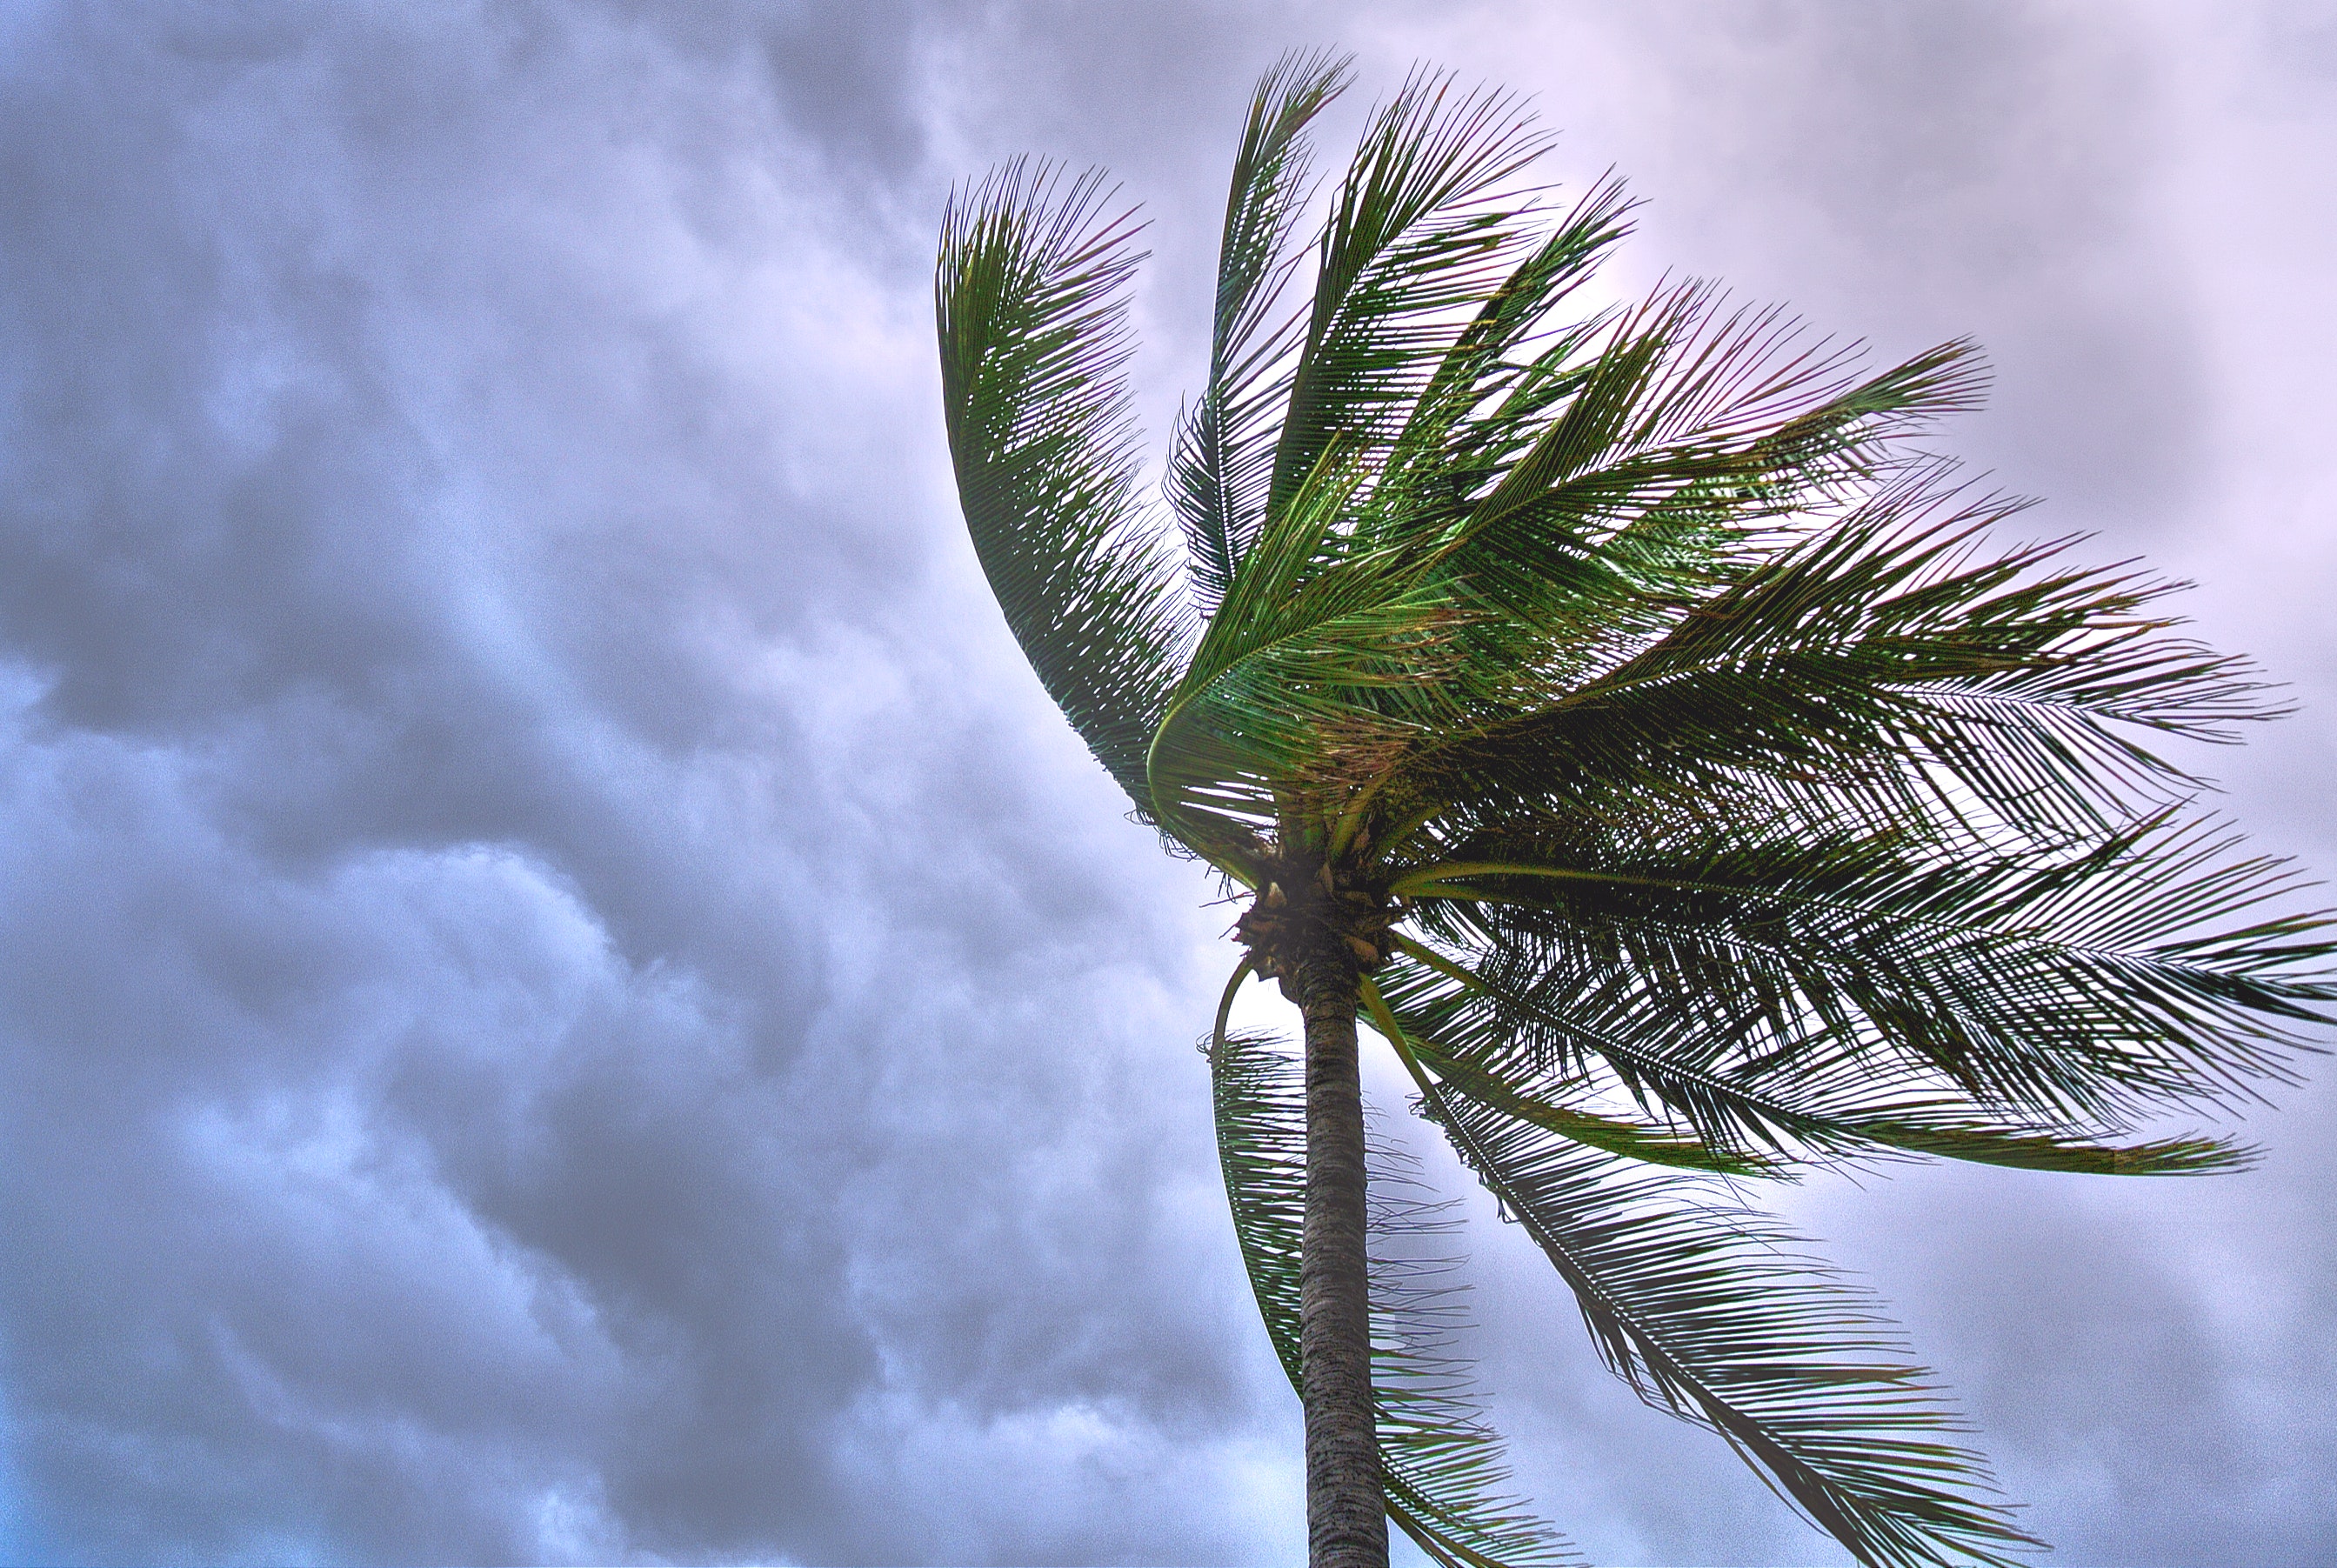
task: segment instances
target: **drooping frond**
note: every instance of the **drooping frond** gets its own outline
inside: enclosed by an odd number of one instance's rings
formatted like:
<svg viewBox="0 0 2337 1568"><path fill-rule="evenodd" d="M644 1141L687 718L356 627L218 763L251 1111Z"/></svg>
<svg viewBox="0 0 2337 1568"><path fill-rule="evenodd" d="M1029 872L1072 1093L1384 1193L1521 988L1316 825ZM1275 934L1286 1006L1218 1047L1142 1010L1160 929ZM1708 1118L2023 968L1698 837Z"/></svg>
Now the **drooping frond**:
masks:
<svg viewBox="0 0 2337 1568"><path fill-rule="evenodd" d="M1346 59L1294 53L1276 63L1257 84L1235 164L1220 254L1208 385L1181 424L1170 460L1168 489L1184 525L1196 605L1205 615L1215 609L1261 524L1301 317L1282 311L1283 287L1299 258L1288 243L1306 200L1312 165L1305 128L1347 84L1353 73Z"/></svg>
<svg viewBox="0 0 2337 1568"><path fill-rule="evenodd" d="M1958 1102L1967 1120L2059 1135L2077 1128L2117 1129L2175 1109L2221 1106L2255 1084L2286 1080L2300 1027L2326 1019L2337 998L2325 975L2334 946L2317 917L2264 913L2296 880L2281 863L2242 857L2211 827L2155 819L2055 857L1951 854L1894 838L1679 829L1659 838L1595 831L1486 841L1487 858L1450 862L1396 886L1445 906L1430 913L1473 959L1471 981L1445 998L1489 1035L1514 1038L1569 1069L1593 1054L1635 1086L1691 1068L1748 1090L1767 1089L1832 1120L1882 1103L1903 1107L1873 1118L1905 1124L1910 1105ZM1609 1018L1609 1041L1594 1047L1579 1029Z"/></svg>
<svg viewBox="0 0 2337 1568"><path fill-rule="evenodd" d="M1800 1242L1772 1222L1737 1207L1682 1201L1677 1182L1631 1174L1627 1163L1443 1091L1423 1077L1423 1105L1510 1216L1521 1224L1571 1287L1602 1358L1649 1403L1721 1434L1789 1503L1871 1565L2007 1563L2006 1552L2034 1544L1986 1495L1992 1490L1982 1461L1953 1439L1960 1428L1865 1296L1797 1250Z"/></svg>
<svg viewBox="0 0 2337 1568"><path fill-rule="evenodd" d="M1423 922L1446 934L1447 952L1408 940L1384 986L1434 1066L1462 1092L1503 1109L1480 1078L1535 1100L1566 1103L1618 1088L1712 1148L1746 1154L1795 1147L1818 1157L1892 1149L2033 1168L2143 1174L2226 1169L2245 1154L2197 1136L2133 1143L2127 1129L2182 1107L2217 1106L2259 1082L2286 1080L2300 1027L2328 1017L2337 995L2324 977L2331 946L2316 918L2260 912L2293 881L2277 863L2234 858L2214 835L2160 823L2057 863L1910 857L1903 845L1841 840L1814 844L1688 836L1623 856L1539 845L1505 862L1481 862L1429 890Z"/></svg>
<svg viewBox="0 0 2337 1568"><path fill-rule="evenodd" d="M1121 370L1128 355L1125 286L1138 260L1130 216L1110 209L1110 192L1095 172L1067 180L1042 165L1017 161L953 198L944 217L935 285L945 421L961 499L976 551L1008 622L1042 683L1096 755L1149 815L1144 752L1180 667L1186 637L1168 543L1133 491L1139 459Z"/></svg>
<svg viewBox="0 0 2337 1568"><path fill-rule="evenodd" d="M1406 1173L1383 1144L1373 1151L1372 1375L1388 1514L1433 1561L1449 1568L1536 1568L1580 1561L1564 1541L1506 1491L1510 1476L1499 1437L1486 1425L1470 1387L1469 1367L1451 1356L1450 1337L1459 1326L1452 1290L1397 1247L1423 1226L1423 1205L1406 1194ZM1295 1389L1300 1387L1300 1277L1305 1140L1303 1082L1293 1053L1271 1039L1228 1031L1221 1024L1208 1047L1221 1164L1242 1253L1270 1338Z"/></svg>
<svg viewBox="0 0 2337 1568"><path fill-rule="evenodd" d="M1453 1096L1612 1154L1719 1174L1792 1178L1801 1164L1896 1157L1941 1157L2026 1169L2123 1175L2195 1174L2243 1167L2254 1158L2247 1149L2198 1135L2134 1140L2111 1125L2013 1114L1980 1103L1935 1075L1880 1073L1871 1081L1838 1059L1808 1075L1779 1071L1736 1049L1750 1031L1745 1019L1684 1024L1680 1011L1645 1004L1646 992L1620 970L1606 987L1563 984L1549 972L1529 974L1497 953L1472 969L1407 938L1397 940L1402 958L1378 981L1415 1058ZM1620 1096L1635 1103L1653 1124L1580 1126L1581 1108ZM1567 1111L1563 1117L1533 1113L1545 1105Z"/></svg>

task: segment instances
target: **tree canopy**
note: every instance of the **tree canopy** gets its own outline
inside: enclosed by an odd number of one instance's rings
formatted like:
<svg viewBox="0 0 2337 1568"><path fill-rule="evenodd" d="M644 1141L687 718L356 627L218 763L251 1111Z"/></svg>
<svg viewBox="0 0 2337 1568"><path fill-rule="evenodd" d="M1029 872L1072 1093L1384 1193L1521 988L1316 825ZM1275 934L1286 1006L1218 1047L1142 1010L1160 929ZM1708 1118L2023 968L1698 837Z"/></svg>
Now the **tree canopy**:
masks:
<svg viewBox="0 0 2337 1568"><path fill-rule="evenodd" d="M2278 708L2253 667L2186 638L2146 570L2078 564L2072 541L2008 541L2022 502L1980 488L1927 443L1941 417L1975 405L1985 380L1970 344L1948 343L1876 372L1862 352L1692 279L1618 303L1597 279L1632 209L1611 178L1565 201L1534 177L1549 139L1519 99L1422 70L1372 114L1345 174L1317 193L1307 130L1350 77L1340 59L1292 55L1260 82L1238 146L1225 223L1207 382L1177 424L1161 503L1146 488L1124 374L1139 229L1102 176L1014 162L952 200L936 277L944 409L968 528L1002 609L1045 687L1164 842L1253 897L1227 1000L1253 974L1293 982L1298 934L1335 937L1353 959L1350 1008L1394 1050L1431 1120L1572 1290L1599 1354L1651 1405L1718 1433L1791 1505L1867 1563L1997 1562L2027 1545L1948 1407L1868 1297L1742 1200L1747 1182L1924 1157L2110 1175L2196 1174L2244 1165L2249 1151L2167 1119L2221 1115L2283 1080L2336 999L2324 920L2297 908L2295 872L2245 852L2169 743L2225 742ZM1442 1563L1563 1562L1571 1549L1509 1495L1501 1453L1449 1349L1449 1295L1390 1253L1374 1271L1373 1380L1388 1515ZM1288 1049L1231 1029L1223 1006L1208 1047L1223 1169L1243 1252L1276 1349L1298 1383L1305 1105ZM1398 1194L1374 1213L1388 1235L1434 1213Z"/></svg>

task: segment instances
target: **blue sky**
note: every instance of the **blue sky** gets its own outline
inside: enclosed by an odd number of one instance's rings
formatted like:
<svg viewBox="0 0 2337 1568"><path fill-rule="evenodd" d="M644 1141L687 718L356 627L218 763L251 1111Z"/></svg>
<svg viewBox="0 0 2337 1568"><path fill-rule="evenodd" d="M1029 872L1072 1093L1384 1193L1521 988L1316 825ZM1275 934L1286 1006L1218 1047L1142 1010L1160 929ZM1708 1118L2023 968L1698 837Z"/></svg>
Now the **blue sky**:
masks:
<svg viewBox="0 0 2337 1568"><path fill-rule="evenodd" d="M1195 1040L1230 957L1205 881L1159 854L1022 667L962 536L942 450L928 294L932 239L950 183L1025 151L1112 168L1152 218L1136 384L1156 443L1198 369L1225 168L1251 80L1286 46L1355 50L1364 102L1423 57L1537 94L1570 184L1616 167L1647 202L1617 284L1706 273L1890 355L1971 333L1996 368L1993 397L1946 444L2043 507L2023 521L2189 578L2201 633L2291 682L2299 714L2206 764L2262 848L2337 866L2324 802L2337 741L2335 426L2337 17L2311 4L1275 4L220 3L17 5L0 30L0 1178L14 1242L0 1263L0 1550L17 1561L1273 1563L1297 1555L1296 1409L1264 1343L1226 1226ZM2192 1185L1942 1170L1795 1193L1790 1212L1882 1291L1966 1406L2007 1486L2065 1564L2317 1564L2337 1554L2332 1090L2327 1075L2249 1118L2263 1170ZM1598 1562L1776 1563L1836 1561L1707 1436L1640 1408L1595 1367L1559 1285L1500 1225L1471 1236L1482 1366L1527 1486Z"/></svg>

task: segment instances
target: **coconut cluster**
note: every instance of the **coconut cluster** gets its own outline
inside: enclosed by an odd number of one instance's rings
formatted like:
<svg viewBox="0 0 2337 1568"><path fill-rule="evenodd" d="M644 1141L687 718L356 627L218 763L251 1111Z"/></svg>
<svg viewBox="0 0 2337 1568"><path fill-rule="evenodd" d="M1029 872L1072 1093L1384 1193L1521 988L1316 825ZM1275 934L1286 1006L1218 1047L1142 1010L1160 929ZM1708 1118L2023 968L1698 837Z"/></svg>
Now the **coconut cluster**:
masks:
<svg viewBox="0 0 2337 1568"><path fill-rule="evenodd" d="M1389 898L1384 890L1360 884L1322 862L1309 872L1287 870L1266 883L1236 925L1236 937L1249 950L1253 969L1261 977L1287 980L1295 974L1299 947L1310 941L1319 942L1326 935L1346 950L1363 973L1373 973L1386 962L1390 950L1387 930L1404 916L1409 901Z"/></svg>

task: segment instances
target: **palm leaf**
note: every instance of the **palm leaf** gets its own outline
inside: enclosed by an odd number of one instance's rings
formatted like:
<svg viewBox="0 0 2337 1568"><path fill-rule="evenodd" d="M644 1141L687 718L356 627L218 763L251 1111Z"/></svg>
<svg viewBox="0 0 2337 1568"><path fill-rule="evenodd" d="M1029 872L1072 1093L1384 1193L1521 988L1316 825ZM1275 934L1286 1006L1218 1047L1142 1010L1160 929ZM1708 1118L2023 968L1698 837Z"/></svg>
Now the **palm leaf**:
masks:
<svg viewBox="0 0 2337 1568"><path fill-rule="evenodd" d="M945 422L962 502L977 554L1007 620L1043 685L1097 756L1149 816L1151 809L1144 752L1180 667L1187 638L1166 539L1135 498L1135 434L1121 370L1128 355L1126 284L1138 260L1129 217L1108 210L1110 193L1094 172L1067 181L1042 165L1014 162L969 191L954 194L944 218L935 286Z"/></svg>
<svg viewBox="0 0 2337 1568"><path fill-rule="evenodd" d="M1466 320L1452 321L1455 311L1472 312L1501 284L1528 239L1519 221L1529 207L1509 184L1548 144L1517 99L1488 89L1456 94L1450 75L1416 72L1397 96L1374 116L1339 191L1323 236L1311 310L1275 455L1266 504L1269 515L1286 504L1333 446L1341 443L1375 453L1385 449Z"/></svg>
<svg viewBox="0 0 2337 1568"><path fill-rule="evenodd" d="M2042 1128L2119 1125L2173 1108L2224 1105L2256 1082L2289 1079L2297 1026L2325 1020L2337 992L2322 976L2334 948L2321 916L2260 917L2296 880L2280 862L2240 857L2215 825L2157 817L2058 858L1921 854L1893 840L1671 833L1660 842L1585 834L1466 874L1395 885L1471 904L1462 935L1483 957L1475 972L1552 1014L1632 1016L1670 1059L1719 1068L1742 1084L1795 1082L1805 1095L1839 1084L1921 1100L1951 1094L1986 1115L2031 1118Z"/></svg>
<svg viewBox="0 0 2337 1568"><path fill-rule="evenodd" d="M1334 453L1266 527L1242 562L1222 604L1202 636L1153 738L1147 767L1164 817L1207 853L1228 835L1280 826L1290 801L1290 780L1325 777L1321 765L1360 730L1407 726L1423 729L1450 717L1468 689L1452 656L1456 610L1437 589L1396 578L1403 563L1391 554L1349 554L1337 530L1366 475Z"/></svg>
<svg viewBox="0 0 2337 1568"><path fill-rule="evenodd" d="M1424 1109L1511 1216L1525 1227L1573 1290L1602 1358L1649 1404L1718 1432L1789 1502L1869 1564L2007 1563L2002 1550L2036 1544L2011 1525L2001 1506L1971 1495L1990 1489L1982 1461L1951 1439L1959 1428L1867 1299L1795 1249L1802 1243L1772 1222L1737 1207L1679 1203L1675 1183L1635 1175L1617 1158L1448 1093L1420 1072L1401 1029L1366 982L1365 998L1380 1026L1413 1066Z"/></svg>
<svg viewBox="0 0 2337 1568"><path fill-rule="evenodd" d="M1753 520L1774 518L1782 501L1802 505L1824 499L1828 488L1875 473L1891 436L1937 414L1971 406L1979 382L1968 344L1948 344L1863 382L1852 377L1857 350L1810 338L1799 325L1776 309L1730 309L1710 285L1687 281L1665 288L1615 325L1609 345L1583 371L1580 387L1548 421L1530 447L1475 504L1444 550L1490 552L1530 577L1547 562L1539 541L1553 534L1564 547L1685 495L1703 511L1731 499Z"/></svg>
<svg viewBox="0 0 2337 1568"><path fill-rule="evenodd" d="M1806 1075L1739 1074L1726 1058L1744 1033L1741 1024L1718 1029L1719 1039L1683 1031L1679 1020L1626 985L1589 991L1518 982L1494 965L1473 970L1407 939L1397 939L1401 959L1377 981L1390 1013L1417 1060L1434 1074L1443 1090L1595 1148L1651 1163L1730 1174L1790 1176L1799 1161L1867 1161L1881 1157L1945 1157L2024 1169L2127 1175L2188 1174L2245 1167L2252 1151L2200 1136L2122 1141L2114 1129L2032 1118L2011 1123L1936 1082L1873 1081L1852 1070ZM1654 1125L1581 1125L1576 1105L1619 1095L1659 1118ZM1567 1105L1568 1119L1534 1114L1544 1104Z"/></svg>
<svg viewBox="0 0 2337 1568"><path fill-rule="evenodd" d="M1589 372L1574 365L1579 352L1594 339L1605 318L1599 311L1552 331L1546 323L1556 307L1589 278L1605 251L1627 234L1629 206L1619 181L1608 178L1593 185L1553 230L1479 307L1473 318L1453 341L1412 404L1387 456L1374 497L1374 510L1387 515L1416 517L1451 510L1500 475L1533 440L1550 408L1577 391ZM1530 346L1536 351L1524 362L1511 357Z"/></svg>
<svg viewBox="0 0 2337 1568"><path fill-rule="evenodd" d="M2234 722L2269 716L2249 667L2167 633L2174 623L2154 608L2173 587L2122 572L2052 570L2058 545L1983 554L1980 534L2010 503L1962 502L1932 467L1909 475L1831 527L1743 571L1720 589L1664 609L1659 627L1537 706L1450 730L1393 763L1378 785L1382 813L1423 825L1442 815L1489 821L1567 811L1594 814L1700 805L1716 819L1740 820L1755 800L1824 823L2023 833L2042 844L2098 832L2197 787L2137 738L2137 731L2226 741Z"/></svg>
<svg viewBox="0 0 2337 1568"><path fill-rule="evenodd" d="M1702 1001L1682 1007L1677 977L1607 962L1564 969L1539 948L1523 962L1497 944L1467 965L1410 939L1396 939L1399 959L1379 982L1419 1056L1453 1092L1598 1148L1654 1159L1605 1134L1530 1115L1480 1086L1491 1083L1530 1103L1595 1103L1620 1093L1658 1119L1636 1137L1683 1152L1658 1162L1723 1170L1730 1161L1753 1161L1752 1174L1775 1174L1775 1158L1866 1158L1883 1154L1947 1157L2031 1169L2125 1174L2195 1174L2245 1165L2250 1152L2197 1135L2137 1141L2122 1137L2125 1123L2008 1106L1971 1092L1950 1076L1843 1043L1846 1035L1814 1029L1795 1038L1796 1052L1778 1053L1764 1032L1776 1023L1766 997L1729 1007Z"/></svg>
<svg viewBox="0 0 2337 1568"><path fill-rule="evenodd" d="M1311 160L1305 132L1310 122L1345 87L1353 73L1345 59L1294 54L1276 63L1257 85L1235 163L1220 256L1208 387L1180 425L1170 460L1168 491L1184 524L1195 600L1205 615L1220 600L1262 522L1281 410L1289 393L1290 358L1302 317L1276 315L1285 285L1297 260L1287 243L1307 198Z"/></svg>

